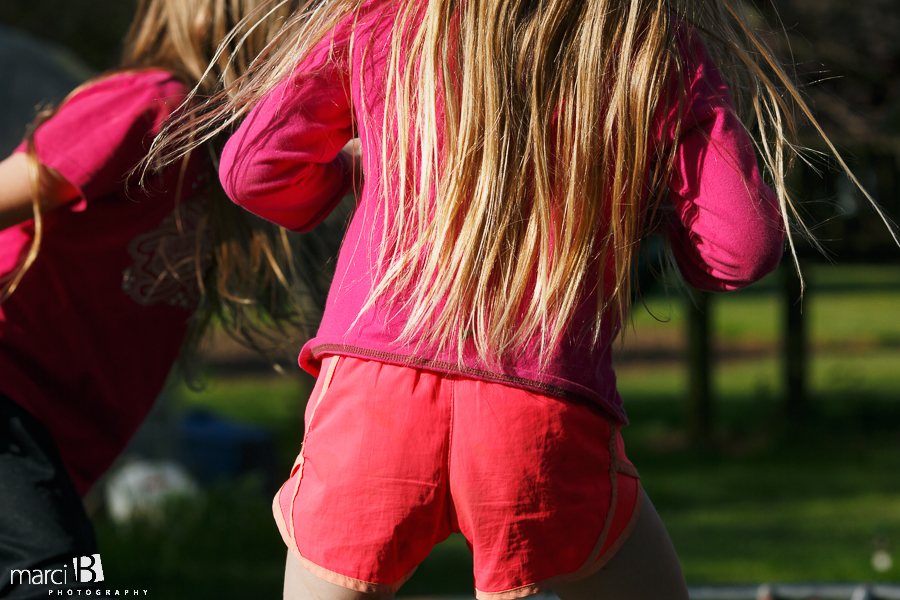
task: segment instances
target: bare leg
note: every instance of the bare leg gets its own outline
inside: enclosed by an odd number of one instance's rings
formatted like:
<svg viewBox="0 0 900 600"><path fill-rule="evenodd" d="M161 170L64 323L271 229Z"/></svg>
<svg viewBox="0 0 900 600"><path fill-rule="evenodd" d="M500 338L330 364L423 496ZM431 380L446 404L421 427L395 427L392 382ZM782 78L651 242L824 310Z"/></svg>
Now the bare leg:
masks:
<svg viewBox="0 0 900 600"><path fill-rule="evenodd" d="M392 600L395 594L369 594L355 591L327 582L317 577L304 568L298 559L289 551L287 557L284 585L284 600Z"/></svg>
<svg viewBox="0 0 900 600"><path fill-rule="evenodd" d="M629 538L610 561L599 571L584 579L557 586L554 590L561 600L688 600L687 588L676 553L664 526L646 493L644 493L641 513Z"/></svg>

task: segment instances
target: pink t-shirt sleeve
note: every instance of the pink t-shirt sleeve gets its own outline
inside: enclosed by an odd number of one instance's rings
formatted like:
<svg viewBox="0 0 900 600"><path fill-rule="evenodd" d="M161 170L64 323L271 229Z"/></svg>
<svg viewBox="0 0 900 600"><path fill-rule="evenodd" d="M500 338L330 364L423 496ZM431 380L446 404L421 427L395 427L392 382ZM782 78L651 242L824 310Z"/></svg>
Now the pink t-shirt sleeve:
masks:
<svg viewBox="0 0 900 600"><path fill-rule="evenodd" d="M259 216L295 231L308 231L326 217L347 192L351 183L351 170L339 153L353 135L353 128L346 49L335 36L328 36L295 70L292 75L261 100L226 144L221 157L219 173L224 189L234 202Z"/></svg>
<svg viewBox="0 0 900 600"><path fill-rule="evenodd" d="M39 127L35 135L35 147L41 163L56 170L80 191L83 199L96 198L123 188L129 172L146 154L163 121L182 103L186 90L184 85L165 72L150 71L116 75L87 87L68 100L52 118Z"/></svg>
<svg viewBox="0 0 900 600"><path fill-rule="evenodd" d="M720 73L702 44L696 40L689 48L683 132L676 153L675 171L669 183L675 213L670 228L671 246L680 271L687 283L696 288L711 291L735 290L750 284L775 269L782 257L784 230L776 196L761 178L753 145L744 127L736 115L730 93Z"/></svg>

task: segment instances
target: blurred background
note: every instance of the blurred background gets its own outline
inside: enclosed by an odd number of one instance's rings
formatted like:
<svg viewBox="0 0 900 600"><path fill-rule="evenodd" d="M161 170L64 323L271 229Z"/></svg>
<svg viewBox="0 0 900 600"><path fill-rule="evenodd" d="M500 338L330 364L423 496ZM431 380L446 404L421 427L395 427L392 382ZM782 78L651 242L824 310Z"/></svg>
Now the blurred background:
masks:
<svg viewBox="0 0 900 600"><path fill-rule="evenodd" d="M689 295L647 277L632 322L616 351L619 386L633 424L623 431L628 451L671 534L690 583L899 581L900 567L892 559L900 544L900 251L852 183L827 159L796 170L791 185L828 256L800 243L799 252L807 288L801 304L797 274L786 261L777 272L742 292L726 295ZM217 336L209 346L206 387L198 393L173 380L126 455L85 500L96 524L107 582L111 588L141 588L166 599L280 597L285 550L271 518L270 498L299 451L306 397L314 382L293 364L277 371L228 340ZM747 5L756 17L784 30L769 41L796 65L796 75L820 120L864 186L892 216L900 213L900 4L895 0L775 0L773 5ZM128 0L19 0L0 2L0 148L6 154L17 144L38 105L63 98L74 85L115 63L135 2ZM463 539L454 536L434 551L399 595L472 592L471 561ZM814 149L823 149L808 130L803 140Z"/></svg>

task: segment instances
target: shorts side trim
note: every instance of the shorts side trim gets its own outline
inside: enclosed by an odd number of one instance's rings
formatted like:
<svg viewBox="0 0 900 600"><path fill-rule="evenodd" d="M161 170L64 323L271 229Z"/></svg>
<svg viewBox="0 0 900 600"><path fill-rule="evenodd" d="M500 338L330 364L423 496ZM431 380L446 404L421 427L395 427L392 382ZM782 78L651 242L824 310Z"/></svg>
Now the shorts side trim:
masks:
<svg viewBox="0 0 900 600"><path fill-rule="evenodd" d="M291 471L290 478L283 484L274 498L272 507L276 524L282 537L288 548L299 555L299 551L293 533L293 508L302 478L305 459L305 443L303 443ZM304 432L304 442L309 433L315 412L330 386L339 358L335 355L330 362L324 375L320 393L316 399ZM292 522L286 523L281 506L282 493L291 493L290 514ZM293 491L288 490L287 486L293 483ZM294 476L299 470L299 474L294 482Z"/></svg>
<svg viewBox="0 0 900 600"><path fill-rule="evenodd" d="M303 556L293 532L293 511L298 493L304 476L305 454L305 440L291 473L291 477L276 495L273 502L273 511L277 527L292 555L298 559L303 567L313 575L322 580L341 587L359 592L373 594L394 594L417 570L417 565L395 582L384 584L357 579L328 569ZM309 434L315 436L315 415L331 385L336 369L345 357L341 355L332 355L324 358L323 368L319 377L321 381L320 391L310 407L305 430L304 441ZM290 515L291 523L286 523L280 500L283 494L291 494ZM290 483L293 489L287 488Z"/></svg>
<svg viewBox="0 0 900 600"><path fill-rule="evenodd" d="M321 390L311 411L309 421L306 425L304 436L304 443L309 433L313 425L316 410L321 403L329 388L337 365L340 357L334 356L330 362L325 373ZM290 523L287 524L290 532L290 538L294 540L293 517L294 505L303 477L303 470L305 462L305 442L302 446L294 467L292 470L291 477L299 471L291 498L290 509ZM294 543L296 547L296 540Z"/></svg>
<svg viewBox="0 0 900 600"><path fill-rule="evenodd" d="M616 470L619 472L632 477L636 479L641 479L640 475L635 467L631 464L627 462L617 458L615 462L616 464Z"/></svg>
<svg viewBox="0 0 900 600"><path fill-rule="evenodd" d="M498 592L486 592L476 589L476 600L515 600L549 590L557 585L586 578L602 568L615 554L627 540L633 530L639 516L642 503L642 489L639 476L634 477L637 487L635 504L628 522L622 532L606 551L602 552L611 528L618 502L618 484L616 473L621 471L624 475L631 476L630 470L637 474L635 467L618 458L616 444L619 427L609 423L610 431L610 463L609 474L611 482L611 500L609 512L596 544L584 565L575 572L561 574L536 583Z"/></svg>
<svg viewBox="0 0 900 600"><path fill-rule="evenodd" d="M393 594L416 572L417 566L396 582L389 584L380 584L352 578L329 570L305 558L292 548L292 552L300 561L304 568L318 578L338 586L359 592L373 594Z"/></svg>
<svg viewBox="0 0 900 600"><path fill-rule="evenodd" d="M280 498L286 484L288 483L286 482L274 497L272 508L277 527L283 540L291 551L294 551L294 546L293 537L288 532L287 525L284 518L280 503Z"/></svg>
<svg viewBox="0 0 900 600"><path fill-rule="evenodd" d="M641 512L643 497L643 490L639 480L637 483L636 497L633 512L628 522L620 535L584 576L587 577L606 565L629 538L636 524Z"/></svg>

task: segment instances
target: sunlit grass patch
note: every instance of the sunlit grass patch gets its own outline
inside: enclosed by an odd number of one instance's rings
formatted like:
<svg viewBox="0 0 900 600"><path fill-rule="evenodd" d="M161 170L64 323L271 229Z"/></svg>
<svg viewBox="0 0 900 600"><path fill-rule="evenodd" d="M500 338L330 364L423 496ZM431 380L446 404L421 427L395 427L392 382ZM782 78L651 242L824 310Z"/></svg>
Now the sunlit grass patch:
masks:
<svg viewBox="0 0 900 600"><path fill-rule="evenodd" d="M774 498L767 502L757 499L725 505L699 505L692 508L661 510L662 516L680 555L687 579L694 583L837 581L894 581L900 574L896 568L880 573L872 569L871 560L875 540L885 535L900 544L900 494L861 494L848 497L781 500Z"/></svg>

